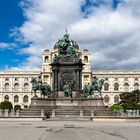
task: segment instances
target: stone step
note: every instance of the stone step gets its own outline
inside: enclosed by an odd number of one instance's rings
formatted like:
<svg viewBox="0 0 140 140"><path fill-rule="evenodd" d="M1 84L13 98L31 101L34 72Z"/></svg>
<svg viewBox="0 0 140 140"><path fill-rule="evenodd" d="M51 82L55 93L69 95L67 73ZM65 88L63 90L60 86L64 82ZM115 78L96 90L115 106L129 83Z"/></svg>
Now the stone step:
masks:
<svg viewBox="0 0 140 140"><path fill-rule="evenodd" d="M80 113L80 110L55 110L55 112L67 112L71 113L72 112L76 112Z"/></svg>
<svg viewBox="0 0 140 140"><path fill-rule="evenodd" d="M35 116L33 115L37 116L41 116L41 113L35 113L29 112L31 113L27 112L25 113L20 113L20 116L29 116L27 115L31 116Z"/></svg>
<svg viewBox="0 0 140 140"><path fill-rule="evenodd" d="M20 116L41 116L41 110L39 109L28 109L30 108L22 110L20 112Z"/></svg>
<svg viewBox="0 0 140 140"><path fill-rule="evenodd" d="M41 110L34 110L28 109L30 110L23 110L19 112L41 112Z"/></svg>
<svg viewBox="0 0 140 140"><path fill-rule="evenodd" d="M62 116L64 117L60 116L55 116L57 117L54 117L46 120L49 121L89 121L92 119L88 118L81 118L78 116Z"/></svg>
<svg viewBox="0 0 140 140"><path fill-rule="evenodd" d="M110 110L96 110L95 112L95 116L115 116L116 114L116 113Z"/></svg>
<svg viewBox="0 0 140 140"><path fill-rule="evenodd" d="M62 113L58 113L54 114L57 116L58 115L63 115L61 116L66 115L79 115L80 117L80 113L67 113L63 112L65 113L60 112Z"/></svg>
<svg viewBox="0 0 140 140"><path fill-rule="evenodd" d="M62 111L58 110L60 111L55 111L55 115L58 116L59 115L64 116L71 115L75 115L79 116L80 115L80 111L69 111L71 112L67 111Z"/></svg>

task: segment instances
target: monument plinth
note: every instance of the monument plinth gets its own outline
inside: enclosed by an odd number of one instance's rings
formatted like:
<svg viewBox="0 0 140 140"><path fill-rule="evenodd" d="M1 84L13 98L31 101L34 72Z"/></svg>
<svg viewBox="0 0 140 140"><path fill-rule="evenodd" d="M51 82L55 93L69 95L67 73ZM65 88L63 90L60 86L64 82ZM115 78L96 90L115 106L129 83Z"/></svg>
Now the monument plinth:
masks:
<svg viewBox="0 0 140 140"><path fill-rule="evenodd" d="M80 93L82 88L82 81L81 76L82 78L82 73L83 65L84 65L81 61L77 56L72 56L60 55L59 57L59 61L55 61L49 65L53 66L52 67L52 80L53 78L52 85L52 90L55 97L65 97L64 91L64 87L66 83L68 83L71 89L70 89L72 93L71 97L73 98L77 98L80 97Z"/></svg>

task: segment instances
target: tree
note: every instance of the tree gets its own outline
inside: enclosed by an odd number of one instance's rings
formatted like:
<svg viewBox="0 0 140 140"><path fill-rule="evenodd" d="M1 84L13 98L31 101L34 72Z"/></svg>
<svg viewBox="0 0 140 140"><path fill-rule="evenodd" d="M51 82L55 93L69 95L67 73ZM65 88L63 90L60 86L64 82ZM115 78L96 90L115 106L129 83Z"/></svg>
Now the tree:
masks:
<svg viewBox="0 0 140 140"><path fill-rule="evenodd" d="M13 109L12 103L8 101L4 101L0 103L0 109L4 110L7 109L10 111L12 110L10 109Z"/></svg>
<svg viewBox="0 0 140 140"><path fill-rule="evenodd" d="M125 92L120 94L120 98L122 100L118 103L123 106L124 109L140 109L140 91L139 90L135 90L131 92Z"/></svg>

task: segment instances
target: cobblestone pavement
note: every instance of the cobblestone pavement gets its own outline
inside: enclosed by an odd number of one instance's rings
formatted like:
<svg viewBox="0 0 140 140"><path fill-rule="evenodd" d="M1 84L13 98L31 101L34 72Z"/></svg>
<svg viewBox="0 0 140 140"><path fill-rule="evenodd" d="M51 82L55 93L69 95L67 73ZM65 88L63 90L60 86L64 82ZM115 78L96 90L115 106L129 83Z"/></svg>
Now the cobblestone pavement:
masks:
<svg viewBox="0 0 140 140"><path fill-rule="evenodd" d="M44 121L40 122L21 121L12 121L8 122L4 121L0 121L0 140L140 140L140 122L89 122L68 121L70 122L64 121L60 121L62 122L56 121L49 121L51 122Z"/></svg>

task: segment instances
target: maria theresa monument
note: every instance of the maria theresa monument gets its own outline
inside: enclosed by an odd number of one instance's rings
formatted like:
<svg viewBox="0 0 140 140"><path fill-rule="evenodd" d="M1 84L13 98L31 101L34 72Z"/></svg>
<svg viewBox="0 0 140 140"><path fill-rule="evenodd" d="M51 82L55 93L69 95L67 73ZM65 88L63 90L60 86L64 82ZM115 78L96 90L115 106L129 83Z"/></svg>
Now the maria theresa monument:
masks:
<svg viewBox="0 0 140 140"><path fill-rule="evenodd" d="M88 49L80 50L79 45L75 41L70 39L69 34L66 32L61 39L58 40L51 51L47 49L43 51L42 56L42 67L40 71L0 71L0 101L9 100L13 105L19 105L23 108L27 108L36 104L42 104L40 105L49 104L50 107L65 104L65 105L74 104L79 106L81 105L87 107L87 106L94 107L99 105L102 106L109 106L119 102L119 94L125 91L131 91L139 88L140 80L140 71L131 71L123 70L125 71L114 70L110 71L104 70L95 70L91 68L91 55Z"/></svg>

